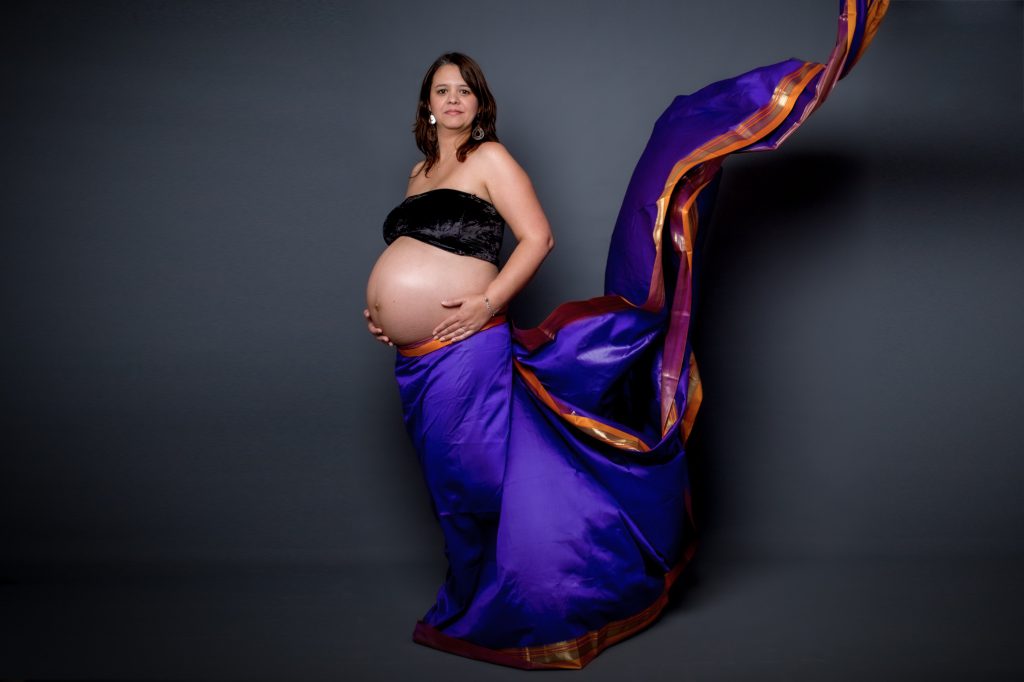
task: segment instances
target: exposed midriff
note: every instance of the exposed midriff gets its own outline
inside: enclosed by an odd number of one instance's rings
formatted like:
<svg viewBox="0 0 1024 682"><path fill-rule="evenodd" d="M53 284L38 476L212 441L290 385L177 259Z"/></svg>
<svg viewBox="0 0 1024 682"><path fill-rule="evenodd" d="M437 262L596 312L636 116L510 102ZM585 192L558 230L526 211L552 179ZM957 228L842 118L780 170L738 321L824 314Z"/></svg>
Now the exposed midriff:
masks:
<svg viewBox="0 0 1024 682"><path fill-rule="evenodd" d="M498 268L483 259L455 254L406 236L398 238L383 251L370 274L367 286L367 305L372 320L398 346L422 340L431 336L435 327L458 309L442 307L441 301L484 292L489 283L498 275Z"/></svg>

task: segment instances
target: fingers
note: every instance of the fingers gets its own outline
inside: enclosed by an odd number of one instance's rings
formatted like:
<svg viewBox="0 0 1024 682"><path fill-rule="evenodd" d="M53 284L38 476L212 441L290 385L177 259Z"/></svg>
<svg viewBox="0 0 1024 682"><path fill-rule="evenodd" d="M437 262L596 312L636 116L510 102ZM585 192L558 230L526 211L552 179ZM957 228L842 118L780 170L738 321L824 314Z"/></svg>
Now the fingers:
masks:
<svg viewBox="0 0 1024 682"><path fill-rule="evenodd" d="M375 325L372 321L368 310L364 309L363 313L365 318L367 319L367 323L368 331L377 338L378 341L390 346L394 346L394 343L383 333L383 329Z"/></svg>
<svg viewBox="0 0 1024 682"><path fill-rule="evenodd" d="M457 321L447 327L434 337L441 341L459 341L464 339L474 333L477 329L470 321Z"/></svg>
<svg viewBox="0 0 1024 682"><path fill-rule="evenodd" d="M466 298L457 298L455 299L445 299L441 300L441 305L444 307L457 307L461 306L464 302Z"/></svg>
<svg viewBox="0 0 1024 682"><path fill-rule="evenodd" d="M433 331L433 336L438 339L443 334L449 332L462 325L461 319L457 316L452 316L447 318L437 325Z"/></svg>
<svg viewBox="0 0 1024 682"><path fill-rule="evenodd" d="M461 335L470 330L467 325L467 323L457 322L447 328L439 334L437 336L438 340L445 341L454 340L457 336Z"/></svg>
<svg viewBox="0 0 1024 682"><path fill-rule="evenodd" d="M375 338L383 343L390 345L394 345L389 338L389 337L384 334L382 329L375 327L372 323L368 323L368 329L375 337Z"/></svg>
<svg viewBox="0 0 1024 682"><path fill-rule="evenodd" d="M435 335L435 338L441 341L451 341L454 336L463 332L464 328L458 325L454 325Z"/></svg>

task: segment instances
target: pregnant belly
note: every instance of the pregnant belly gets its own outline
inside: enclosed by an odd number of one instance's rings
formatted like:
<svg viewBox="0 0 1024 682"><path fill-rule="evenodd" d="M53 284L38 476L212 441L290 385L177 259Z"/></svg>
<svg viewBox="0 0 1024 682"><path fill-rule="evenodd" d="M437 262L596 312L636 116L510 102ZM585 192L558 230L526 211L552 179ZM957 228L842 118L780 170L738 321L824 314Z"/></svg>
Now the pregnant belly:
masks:
<svg viewBox="0 0 1024 682"><path fill-rule="evenodd" d="M399 237L382 253L371 272L367 287L367 301L372 321L398 346L431 337L434 327L458 309L442 307L440 300L482 293L497 274L497 267L483 260L451 253L408 237Z"/></svg>

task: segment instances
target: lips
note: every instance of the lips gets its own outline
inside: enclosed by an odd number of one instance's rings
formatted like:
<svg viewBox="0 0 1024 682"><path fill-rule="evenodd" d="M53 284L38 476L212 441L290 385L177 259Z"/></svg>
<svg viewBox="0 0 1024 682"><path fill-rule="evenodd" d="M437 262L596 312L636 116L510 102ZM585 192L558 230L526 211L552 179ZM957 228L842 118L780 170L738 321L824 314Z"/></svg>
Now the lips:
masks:
<svg viewBox="0 0 1024 682"><path fill-rule="evenodd" d="M464 112L457 110L446 110L445 113L449 115L456 115L464 113Z"/></svg>

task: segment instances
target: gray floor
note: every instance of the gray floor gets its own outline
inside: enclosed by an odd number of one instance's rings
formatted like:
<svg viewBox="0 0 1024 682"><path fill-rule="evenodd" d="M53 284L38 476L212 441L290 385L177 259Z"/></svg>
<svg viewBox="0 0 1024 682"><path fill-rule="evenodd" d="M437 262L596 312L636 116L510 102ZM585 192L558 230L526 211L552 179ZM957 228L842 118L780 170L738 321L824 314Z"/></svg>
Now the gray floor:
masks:
<svg viewBox="0 0 1024 682"><path fill-rule="evenodd" d="M24 579L8 578L2 586L2 677L29 678L431 680L513 679L528 674L437 652L410 642L414 619L429 605L438 575L438 564L389 565L353 565L307 570L292 567L166 571L93 568L48 573L36 566ZM821 559L760 561L698 557L661 619L647 631L606 651L579 674L594 680L958 680L1024 679L1021 636L1024 631L1024 559Z"/></svg>

